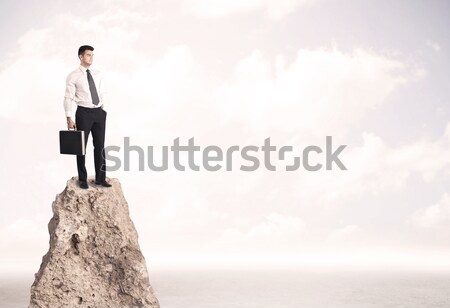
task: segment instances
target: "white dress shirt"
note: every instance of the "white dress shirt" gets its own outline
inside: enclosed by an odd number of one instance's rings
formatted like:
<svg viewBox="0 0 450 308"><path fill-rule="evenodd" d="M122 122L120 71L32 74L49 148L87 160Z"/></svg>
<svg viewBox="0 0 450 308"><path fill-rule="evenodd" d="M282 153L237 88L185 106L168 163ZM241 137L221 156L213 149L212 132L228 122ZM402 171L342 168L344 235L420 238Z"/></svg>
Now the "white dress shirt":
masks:
<svg viewBox="0 0 450 308"><path fill-rule="evenodd" d="M103 83L103 77L101 73L97 70L89 69L94 81L99 98L99 102L97 106L93 104L91 94L87 77L87 69L80 65L78 68L69 74L66 80L66 87L64 99L64 108L66 117L72 117L72 104L73 100L78 106L89 108L98 108L104 105L104 97L105 91Z"/></svg>

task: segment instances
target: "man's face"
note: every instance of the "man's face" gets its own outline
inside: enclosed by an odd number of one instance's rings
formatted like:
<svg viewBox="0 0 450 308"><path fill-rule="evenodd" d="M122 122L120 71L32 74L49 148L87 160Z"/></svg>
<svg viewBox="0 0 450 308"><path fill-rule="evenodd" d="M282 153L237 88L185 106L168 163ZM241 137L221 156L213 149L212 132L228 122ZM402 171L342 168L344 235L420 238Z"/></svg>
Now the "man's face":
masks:
<svg viewBox="0 0 450 308"><path fill-rule="evenodd" d="M87 66L88 66L92 65L93 59L93 51L89 50L87 50L81 55L80 56L80 60L82 65Z"/></svg>

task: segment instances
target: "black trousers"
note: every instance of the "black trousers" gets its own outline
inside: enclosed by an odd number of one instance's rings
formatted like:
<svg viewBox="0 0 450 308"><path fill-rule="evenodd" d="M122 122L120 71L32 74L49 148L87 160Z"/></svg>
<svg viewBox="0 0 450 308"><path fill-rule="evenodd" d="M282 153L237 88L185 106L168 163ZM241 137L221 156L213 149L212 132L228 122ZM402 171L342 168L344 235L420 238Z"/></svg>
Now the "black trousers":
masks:
<svg viewBox="0 0 450 308"><path fill-rule="evenodd" d="M85 145L86 147L90 132L92 132L94 151L95 177L96 181L104 181L106 177L105 166L105 153L104 146L105 136L106 112L101 108L89 108L78 106L75 115L75 119L77 130L83 130L85 133ZM87 181L87 173L85 163L85 155L77 155L77 159L78 177L80 181Z"/></svg>

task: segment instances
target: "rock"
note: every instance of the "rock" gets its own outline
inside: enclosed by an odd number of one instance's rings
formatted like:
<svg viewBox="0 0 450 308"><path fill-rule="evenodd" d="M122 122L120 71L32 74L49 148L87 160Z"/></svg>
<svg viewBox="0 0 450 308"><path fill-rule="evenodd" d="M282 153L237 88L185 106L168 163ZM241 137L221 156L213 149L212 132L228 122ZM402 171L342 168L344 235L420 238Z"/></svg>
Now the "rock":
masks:
<svg viewBox="0 0 450 308"><path fill-rule="evenodd" d="M65 190L56 196L56 200L52 203L53 216L48 225L50 236L50 247L48 252L43 258L42 263L31 288L30 308L99 307L159 307L158 301L150 284L145 261L138 244L138 236L130 217L127 203L123 195L120 183L117 179L109 179L112 187L106 188L93 184L90 178L90 188L85 190L78 187L77 176L67 182Z"/></svg>

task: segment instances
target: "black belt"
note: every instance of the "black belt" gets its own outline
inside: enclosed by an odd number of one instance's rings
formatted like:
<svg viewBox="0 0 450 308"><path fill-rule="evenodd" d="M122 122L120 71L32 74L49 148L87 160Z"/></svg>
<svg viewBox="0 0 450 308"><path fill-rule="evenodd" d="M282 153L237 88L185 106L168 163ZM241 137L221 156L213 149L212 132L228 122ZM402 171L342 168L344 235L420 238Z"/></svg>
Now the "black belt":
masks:
<svg viewBox="0 0 450 308"><path fill-rule="evenodd" d="M101 107L96 107L92 108L80 106L78 104L77 108L79 108L89 110L99 109L103 109L103 105L99 106Z"/></svg>

